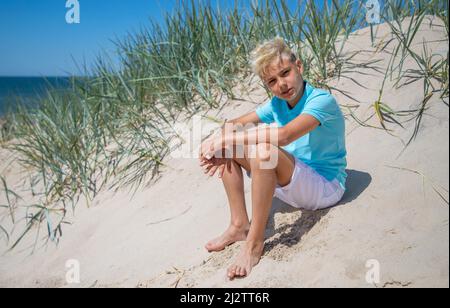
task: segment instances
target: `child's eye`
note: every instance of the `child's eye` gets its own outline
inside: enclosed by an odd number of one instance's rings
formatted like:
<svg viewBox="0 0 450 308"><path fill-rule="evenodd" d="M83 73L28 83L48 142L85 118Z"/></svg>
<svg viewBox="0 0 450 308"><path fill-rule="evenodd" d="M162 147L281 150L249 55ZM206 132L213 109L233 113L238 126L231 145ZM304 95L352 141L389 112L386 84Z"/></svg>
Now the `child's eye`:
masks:
<svg viewBox="0 0 450 308"><path fill-rule="evenodd" d="M287 70L283 72L282 75L283 76L289 75L287 74L291 71L289 70Z"/></svg>
<svg viewBox="0 0 450 308"><path fill-rule="evenodd" d="M275 82L275 80L271 80L267 83L270 85L273 85Z"/></svg>

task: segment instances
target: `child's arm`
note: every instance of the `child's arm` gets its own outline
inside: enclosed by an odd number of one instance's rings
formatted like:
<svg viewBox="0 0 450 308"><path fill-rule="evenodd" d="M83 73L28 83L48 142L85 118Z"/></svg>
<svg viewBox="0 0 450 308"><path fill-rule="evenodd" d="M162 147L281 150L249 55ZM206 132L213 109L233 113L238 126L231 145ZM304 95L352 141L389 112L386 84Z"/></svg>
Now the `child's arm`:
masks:
<svg viewBox="0 0 450 308"><path fill-rule="evenodd" d="M207 160L202 154L202 148L208 148L211 146L208 144L213 144L215 139L221 136L225 135L225 133L236 132L235 125L240 125L244 127L248 124L252 124L256 125L260 123L263 123L258 116L255 111L253 111L231 120L225 120L221 128L220 133L218 132L205 140L200 148L199 158L200 156L200 166L204 167L206 171L211 171L210 176L213 176L216 171L219 170L219 177L222 177L225 169L225 164L228 167L232 167L226 163L227 159L218 159L215 161L211 160ZM227 124L232 126L225 127Z"/></svg>
<svg viewBox="0 0 450 308"><path fill-rule="evenodd" d="M225 120L220 129L215 132L205 139L202 143L206 144L209 143L213 143L213 140L230 133L233 133L237 131L237 124L243 128L249 128L245 126L248 124L254 124L255 126L260 123L263 123L258 116L255 111L253 111L231 120ZM202 152L201 150L199 154L200 156L201 161L204 157L201 156ZM205 147L205 145L202 146Z"/></svg>
<svg viewBox="0 0 450 308"><path fill-rule="evenodd" d="M256 125L262 122L255 111L253 111L244 115L232 120L225 122L227 123L240 124L244 126L250 123Z"/></svg>
<svg viewBox="0 0 450 308"><path fill-rule="evenodd" d="M235 144L240 145L248 145L262 143L270 143L277 146L285 146L316 128L321 123L315 118L308 114L301 114L296 118L285 126L281 127L270 127L244 131L242 132L231 132L227 131L223 134L214 138L209 144L202 148L202 157L209 159L214 156L214 153L220 149L229 147Z"/></svg>
<svg viewBox="0 0 450 308"><path fill-rule="evenodd" d="M231 120L225 120L221 128L220 134L219 131L214 137L214 138L218 136L219 135L232 132L236 132L236 125L240 125L245 129L246 125L251 124L255 125L255 126L260 123L263 123L260 119L255 111L253 111ZM229 125L228 127L226 126Z"/></svg>
<svg viewBox="0 0 450 308"><path fill-rule="evenodd" d="M220 129L206 137L204 141L203 142L205 143L225 134L226 132L230 133L231 132L236 132L236 125L240 125L244 127L248 124L252 123L252 124L256 125L260 123L263 123L258 116L255 111L253 111L231 120L225 119Z"/></svg>

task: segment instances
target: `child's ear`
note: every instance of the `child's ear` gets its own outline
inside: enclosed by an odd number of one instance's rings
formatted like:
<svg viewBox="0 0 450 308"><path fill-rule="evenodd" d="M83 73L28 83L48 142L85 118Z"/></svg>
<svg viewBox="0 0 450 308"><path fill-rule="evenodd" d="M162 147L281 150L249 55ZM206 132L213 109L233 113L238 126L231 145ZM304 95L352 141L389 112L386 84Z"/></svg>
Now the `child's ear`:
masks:
<svg viewBox="0 0 450 308"><path fill-rule="evenodd" d="M303 64L300 60L296 60L296 66L298 67L300 74L303 74L304 69Z"/></svg>

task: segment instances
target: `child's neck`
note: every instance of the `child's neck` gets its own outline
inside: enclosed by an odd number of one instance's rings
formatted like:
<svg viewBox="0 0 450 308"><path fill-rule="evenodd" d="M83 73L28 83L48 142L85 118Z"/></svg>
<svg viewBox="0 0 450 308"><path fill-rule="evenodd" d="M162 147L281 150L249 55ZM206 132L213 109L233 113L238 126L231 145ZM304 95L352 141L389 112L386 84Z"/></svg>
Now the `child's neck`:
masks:
<svg viewBox="0 0 450 308"><path fill-rule="evenodd" d="M302 81L302 88L298 95L293 99L289 101L287 101L288 105L288 107L292 110L301 99L304 93L306 82L304 81Z"/></svg>

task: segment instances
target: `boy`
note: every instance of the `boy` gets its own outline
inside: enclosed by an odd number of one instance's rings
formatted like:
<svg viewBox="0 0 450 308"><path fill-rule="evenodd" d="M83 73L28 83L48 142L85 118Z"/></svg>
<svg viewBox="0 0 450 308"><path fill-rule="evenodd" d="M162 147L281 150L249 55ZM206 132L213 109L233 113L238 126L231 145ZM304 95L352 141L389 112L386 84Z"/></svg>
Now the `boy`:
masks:
<svg viewBox="0 0 450 308"><path fill-rule="evenodd" d="M345 191L346 172L345 125L343 114L332 95L327 92L313 87L303 80L303 64L280 37L260 44L251 54L252 70L260 77L264 84L274 95L273 99L250 113L228 122L234 125L241 124L277 123L277 127L271 127L249 131L228 133L225 129L220 136L210 138L202 143L200 150L200 164L211 177L218 171L226 191L231 213L231 222L224 234L208 242L205 247L209 252L223 250L226 246L238 241L246 242L234 263L227 269L227 274L230 279L247 276L260 259L263 252L265 230L274 196L295 207L311 210L323 209L334 205L340 201ZM248 176L252 178L252 219L250 224L245 204L242 168L246 170ZM244 154L221 158L217 151L233 150L243 144ZM277 158L275 163L267 167L268 160L273 157ZM252 142L256 151L251 153Z"/></svg>

